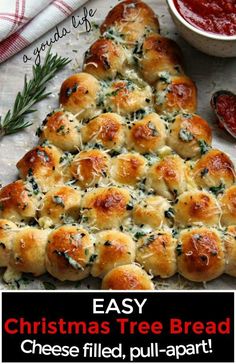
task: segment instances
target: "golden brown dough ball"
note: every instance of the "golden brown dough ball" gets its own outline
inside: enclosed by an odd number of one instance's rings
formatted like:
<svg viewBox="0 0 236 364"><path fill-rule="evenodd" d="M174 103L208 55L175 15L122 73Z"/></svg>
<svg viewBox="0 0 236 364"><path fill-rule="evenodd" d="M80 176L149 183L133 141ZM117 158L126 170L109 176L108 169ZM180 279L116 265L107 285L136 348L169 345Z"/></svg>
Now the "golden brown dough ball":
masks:
<svg viewBox="0 0 236 364"><path fill-rule="evenodd" d="M50 274L61 281L67 280L72 281L82 280L88 276L90 272L90 265L92 264L94 257L94 247L91 238L86 230L78 226L68 225L64 225L55 230L49 235L48 242L46 249L46 269Z"/></svg>
<svg viewBox="0 0 236 364"><path fill-rule="evenodd" d="M190 191L184 193L178 197L178 201L174 208L175 212L175 223L184 227L192 225L200 224L210 226L218 224L221 212L220 207L215 197L211 194L205 191Z"/></svg>
<svg viewBox="0 0 236 364"><path fill-rule="evenodd" d="M146 183L147 187L151 188L158 194L168 199L172 200L176 198L180 194L184 192L187 188L185 173L185 168L184 161L177 155L168 155L153 165L149 170L147 174L147 181Z"/></svg>
<svg viewBox="0 0 236 364"><path fill-rule="evenodd" d="M104 37L111 38L118 42L123 43L127 46L133 46L137 42L143 37L150 32L155 32L159 33L160 28L158 20L153 10L147 5L143 2L138 0L127 0L120 3L111 9L101 26L100 30Z"/></svg>
<svg viewBox="0 0 236 364"><path fill-rule="evenodd" d="M131 198L129 193L126 189L115 187L109 187L105 188L97 188L90 192L86 193L82 201L82 221L87 222L92 225L100 229L105 229L118 228L125 218L129 217L129 212L133 207L131 203Z"/></svg>
<svg viewBox="0 0 236 364"><path fill-rule="evenodd" d="M133 219L136 225L149 225L154 228L160 227L164 224L172 224L173 220L173 213L171 207L169 203L166 199L161 196L151 196L142 200L134 206L133 215Z"/></svg>
<svg viewBox="0 0 236 364"><path fill-rule="evenodd" d="M153 152L151 153L157 152L160 148L164 146L166 141L166 133L165 126L163 122L157 114L153 113L147 115L141 120L135 122L128 131L127 140L127 147L130 149L134 149L140 153L148 153Z"/></svg>
<svg viewBox="0 0 236 364"><path fill-rule="evenodd" d="M138 240L137 246L136 261L141 264L146 271L154 276L159 276L162 278L167 278L173 276L176 272L177 268L176 263L176 239L173 238L171 233L160 230L151 233L142 238Z"/></svg>
<svg viewBox="0 0 236 364"><path fill-rule="evenodd" d="M10 259L10 266L17 271L27 273L31 273L36 276L42 275L46 272L45 263L45 251L49 232L46 230L40 230L34 227L25 227L20 230L16 235L12 247L12 253Z"/></svg>
<svg viewBox="0 0 236 364"><path fill-rule="evenodd" d="M94 77L105 80L106 79L114 79L118 73L120 74L124 74L128 67L127 62L127 53L123 47L110 39L100 38L93 43L90 48L85 54L84 64L83 67L83 71L93 75Z"/></svg>
<svg viewBox="0 0 236 364"><path fill-rule="evenodd" d="M39 224L42 226L49 226L62 223L69 219L73 221L78 220L80 213L80 203L81 197L80 192L69 186L64 185L64 186L52 188L51 190L47 192L42 201L42 206L39 210L39 217L40 215Z"/></svg>
<svg viewBox="0 0 236 364"><path fill-rule="evenodd" d="M180 233L178 246L177 247L177 252L178 256L177 261L178 272L187 279L197 282L203 282L212 280L223 274L225 265L223 246L220 233L216 230L202 227L193 229L184 230Z"/></svg>
<svg viewBox="0 0 236 364"><path fill-rule="evenodd" d="M167 77L167 79L172 75L177 75L183 72L183 58L182 53L178 45L173 40L163 37L158 34L150 34L144 41L141 50L141 56L139 59L139 66L142 76L146 82L152 84L159 80Z"/></svg>
<svg viewBox="0 0 236 364"><path fill-rule="evenodd" d="M185 114L181 114L175 117L175 121L171 124L168 138L167 143L171 148L183 158L191 158L200 157L201 154L199 142L204 142L208 145L211 145L212 139L212 132L210 127L207 122L198 115Z"/></svg>
<svg viewBox="0 0 236 364"><path fill-rule="evenodd" d="M0 190L0 217L2 218L9 219L14 222L19 222L23 220L27 221L36 216L36 213L39 206L39 196L38 191L35 191L29 182L26 182L22 180L18 180L14 182L7 185Z"/></svg>
<svg viewBox="0 0 236 364"><path fill-rule="evenodd" d="M118 80L111 83L104 95L104 99L103 101L105 109L119 114L123 116L132 113L134 113L139 110L152 106L153 102L153 98L152 91L150 86L140 86L136 84L129 80Z"/></svg>
<svg viewBox="0 0 236 364"><path fill-rule="evenodd" d="M110 173L111 177L117 182L121 184L130 185L134 185L138 183L145 174L146 170L146 159L137 153L128 153L126 154L122 154L117 157L112 159Z"/></svg>
<svg viewBox="0 0 236 364"><path fill-rule="evenodd" d="M167 80L159 81L156 87L155 108L157 113L165 115L182 112L195 113L197 106L197 90L195 85L193 81L188 77L184 75L179 76L170 76Z"/></svg>
<svg viewBox="0 0 236 364"><path fill-rule="evenodd" d="M0 267L7 267L9 263L10 255L12 249L12 245L16 234L19 229L18 228L13 222L6 219L0 219Z"/></svg>
<svg viewBox="0 0 236 364"><path fill-rule="evenodd" d="M233 226L229 226L226 231L224 236L225 256L225 273L233 277L236 277L236 227L235 225Z"/></svg>
<svg viewBox="0 0 236 364"><path fill-rule="evenodd" d="M196 164L193 170L193 174L196 184L201 188L207 188L216 195L223 192L225 187L231 186L235 181L235 171L234 166L232 162L228 156L223 152L219 150L214 149L210 150L199 159Z"/></svg>
<svg viewBox="0 0 236 364"><path fill-rule="evenodd" d="M80 132L79 123L72 113L60 111L56 111L49 115L48 115L39 131L41 141L47 140L56 146L62 149L62 150L74 152L79 148L81 148L81 137Z"/></svg>
<svg viewBox="0 0 236 364"><path fill-rule="evenodd" d="M94 186L98 183L106 179L108 172L109 162L110 158L107 153L104 152L97 149L92 150L82 151L75 156L70 168L73 177L77 180L77 184L82 188L90 187Z"/></svg>
<svg viewBox="0 0 236 364"><path fill-rule="evenodd" d="M102 284L102 289L105 290L154 290L154 286L149 276L143 269L138 266L134 264L129 264L114 268L109 272L106 275L103 279Z"/></svg>
<svg viewBox="0 0 236 364"><path fill-rule="evenodd" d="M85 119L90 118L96 115L97 111L96 101L100 88L99 83L97 79L91 75L87 73L79 73L73 75L68 78L63 82L61 87L59 100L64 109L71 112L76 115L80 119Z"/></svg>
<svg viewBox="0 0 236 364"><path fill-rule="evenodd" d="M236 225L236 185L233 185L225 191L223 195L220 200L222 211L221 223L227 226L232 225Z"/></svg>
<svg viewBox="0 0 236 364"><path fill-rule="evenodd" d="M115 267L122 265L129 264L133 263L135 259L135 244L131 237L127 234L118 231L112 230L108 230L96 234L95 251L96 257L94 261L91 269L91 273L94 277L98 277L102 278L105 275Z"/></svg>
<svg viewBox="0 0 236 364"><path fill-rule="evenodd" d="M48 191L52 187L58 185L62 183L63 179L62 173L60 173L59 167L60 159L62 155L61 151L56 147L52 145L41 145L43 146L38 146L26 153L21 160L17 163L17 167L19 171L19 174L22 179L27 179L33 186L36 193L37 188L44 192Z"/></svg>
<svg viewBox="0 0 236 364"><path fill-rule="evenodd" d="M112 113L104 113L93 119L89 121L89 123L82 127L81 132L82 138L84 143L86 144L88 143L92 145L96 145L97 143L101 144L105 148L118 150L116 149L120 149L124 144L125 139L124 130L122 119L118 114Z"/></svg>

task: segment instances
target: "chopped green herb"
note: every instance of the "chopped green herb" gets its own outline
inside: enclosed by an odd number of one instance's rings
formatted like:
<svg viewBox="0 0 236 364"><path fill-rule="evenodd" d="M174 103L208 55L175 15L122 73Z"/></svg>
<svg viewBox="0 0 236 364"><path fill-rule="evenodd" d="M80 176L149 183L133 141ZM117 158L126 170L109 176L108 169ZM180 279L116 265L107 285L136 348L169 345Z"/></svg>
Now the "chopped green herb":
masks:
<svg viewBox="0 0 236 364"><path fill-rule="evenodd" d="M78 87L78 84L76 83L72 86L74 87L68 88L66 90L66 95L67 97L71 96L71 94L76 92Z"/></svg>
<svg viewBox="0 0 236 364"><path fill-rule="evenodd" d="M86 216L82 216L81 222L84 223L88 222L89 220L90 219Z"/></svg>
<svg viewBox="0 0 236 364"><path fill-rule="evenodd" d="M42 126L41 126L37 128L36 131L35 135L39 137L41 136L43 129L42 131Z"/></svg>
<svg viewBox="0 0 236 364"><path fill-rule="evenodd" d="M143 231L139 231L134 234L134 238L138 240L139 239L146 235Z"/></svg>
<svg viewBox="0 0 236 364"><path fill-rule="evenodd" d="M90 264L91 264L96 260L97 256L97 254L93 254L90 256L89 263Z"/></svg>
<svg viewBox="0 0 236 364"><path fill-rule="evenodd" d="M143 155L148 161L149 166L153 165L158 160L157 155L153 154L145 154Z"/></svg>
<svg viewBox="0 0 236 364"><path fill-rule="evenodd" d="M179 257L182 253L182 244L180 243L179 242L176 248L177 254Z"/></svg>
<svg viewBox="0 0 236 364"><path fill-rule="evenodd" d="M186 142L189 142L193 140L194 138L193 134L189 131L186 129L182 128L183 129L180 129L179 133L179 137L182 141Z"/></svg>
<svg viewBox="0 0 236 364"><path fill-rule="evenodd" d="M160 81L166 82L167 83L171 83L171 77L169 72L163 71L164 72L160 72L159 75Z"/></svg>
<svg viewBox="0 0 236 364"><path fill-rule="evenodd" d="M80 270L82 269L83 271L83 268L80 263L79 263L66 252L56 251L58 250L54 251L60 256L64 257L68 262L74 269Z"/></svg>
<svg viewBox="0 0 236 364"><path fill-rule="evenodd" d="M135 112L131 114L131 119L135 119L134 118L138 120L142 119L146 114L147 113L145 109L140 109Z"/></svg>
<svg viewBox="0 0 236 364"><path fill-rule="evenodd" d="M112 246L112 242L108 240L104 243L104 246Z"/></svg>
<svg viewBox="0 0 236 364"><path fill-rule="evenodd" d="M117 156L121 154L120 152L112 149L113 150L111 150L107 153L112 157L113 157Z"/></svg>
<svg viewBox="0 0 236 364"><path fill-rule="evenodd" d="M30 184L32 186L33 192L36 195L40 194L39 193L39 188L37 183L35 179L31 173L30 171L32 171L31 168L28 172L28 175L27 180Z"/></svg>
<svg viewBox="0 0 236 364"><path fill-rule="evenodd" d="M146 240L145 245L147 246L153 243L157 237L155 234L151 234L153 235L149 235Z"/></svg>
<svg viewBox="0 0 236 364"><path fill-rule="evenodd" d="M128 203L126 206L126 210L133 210L133 204L132 203Z"/></svg>
<svg viewBox="0 0 236 364"><path fill-rule="evenodd" d="M56 195L52 197L52 199L54 203L63 207L65 207L64 201L63 201L62 197Z"/></svg>
<svg viewBox="0 0 236 364"><path fill-rule="evenodd" d="M72 161L73 157L73 155L71 153L67 152L65 152L60 158L60 159L59 163L61 164L66 163L64 164L69 163Z"/></svg>
<svg viewBox="0 0 236 364"><path fill-rule="evenodd" d="M52 283L47 281L44 281L42 282L45 289L46 290L56 290L56 286Z"/></svg>
<svg viewBox="0 0 236 364"><path fill-rule="evenodd" d="M169 208L166 212L165 210L164 216L165 214L165 217L169 219L173 219L174 217L174 209L173 208Z"/></svg>
<svg viewBox="0 0 236 364"><path fill-rule="evenodd" d="M152 132L152 136L158 136L159 134L157 130L155 125L151 122L149 121L147 125L148 127Z"/></svg>
<svg viewBox="0 0 236 364"><path fill-rule="evenodd" d="M136 57L139 56L141 57L143 53L143 44L137 41L136 42L135 46L133 52L133 53Z"/></svg>
<svg viewBox="0 0 236 364"><path fill-rule="evenodd" d="M205 168L201 170L201 176L202 178L208 174L209 170L208 168Z"/></svg>
<svg viewBox="0 0 236 364"><path fill-rule="evenodd" d="M204 140L200 140L198 141L201 155L203 155L211 149L211 148Z"/></svg>
<svg viewBox="0 0 236 364"><path fill-rule="evenodd" d="M218 195L221 193L223 193L225 189L225 185L222 183L218 186L213 186L209 188L210 191L217 196Z"/></svg>

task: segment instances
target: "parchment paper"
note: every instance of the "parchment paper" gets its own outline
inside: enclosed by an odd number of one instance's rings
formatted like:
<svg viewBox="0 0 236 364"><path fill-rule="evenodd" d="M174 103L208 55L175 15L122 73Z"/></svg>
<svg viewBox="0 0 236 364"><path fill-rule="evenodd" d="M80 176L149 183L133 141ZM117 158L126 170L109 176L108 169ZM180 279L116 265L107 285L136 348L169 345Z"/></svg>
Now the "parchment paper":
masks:
<svg viewBox="0 0 236 364"><path fill-rule="evenodd" d="M5 137L0 142L0 183L4 185L16 179L17 175L16 163L26 152L36 145L38 139L35 135L35 131L47 114L54 108L58 106L58 93L62 81L71 74L81 70L83 55L89 46L98 36L96 24L100 24L108 12L117 2L116 0L93 0L86 3L87 9L98 9L91 21L95 23L90 33L84 32L84 26L73 29L70 18L59 25L60 31L64 27L72 32L54 44L52 50L62 56L71 58L73 62L48 85L48 89L53 92L52 96L38 105L38 111L30 117L34 124L24 131L14 135ZM179 36L168 12L167 6L164 0L145 0L154 9L159 18L161 25L161 33L177 41L181 47L185 57L186 73L197 83L198 91L198 113L210 123L214 130L214 140L213 145L228 153L236 164L236 143L234 139L217 127L209 105L211 94L218 89L228 89L236 92L236 59L223 59L207 56L194 49ZM22 89L25 73L31 76L31 69L34 61L33 50L54 35L55 28L36 42L0 66L0 115L5 114L8 109L12 107L17 92ZM61 283L46 275L37 279L32 280L30 276L26 276L20 282L20 289L26 289L99 289L101 280L90 278L78 283ZM177 275L173 278L168 280L157 279L156 283L157 289L236 289L236 280L225 275L205 285L190 283ZM18 289L17 285L6 285L0 280L0 289ZM33 59L23 64L23 54ZM84 15L83 8L73 15L81 17Z"/></svg>

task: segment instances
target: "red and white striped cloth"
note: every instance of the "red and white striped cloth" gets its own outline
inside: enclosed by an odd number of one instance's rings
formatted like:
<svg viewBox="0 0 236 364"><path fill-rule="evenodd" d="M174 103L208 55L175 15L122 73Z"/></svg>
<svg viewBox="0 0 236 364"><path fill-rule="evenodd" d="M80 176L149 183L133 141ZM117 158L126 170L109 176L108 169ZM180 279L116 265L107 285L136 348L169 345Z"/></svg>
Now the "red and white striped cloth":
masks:
<svg viewBox="0 0 236 364"><path fill-rule="evenodd" d="M54 27L70 15L88 0L5 0L0 0L0 64L29 45L45 33Z"/></svg>

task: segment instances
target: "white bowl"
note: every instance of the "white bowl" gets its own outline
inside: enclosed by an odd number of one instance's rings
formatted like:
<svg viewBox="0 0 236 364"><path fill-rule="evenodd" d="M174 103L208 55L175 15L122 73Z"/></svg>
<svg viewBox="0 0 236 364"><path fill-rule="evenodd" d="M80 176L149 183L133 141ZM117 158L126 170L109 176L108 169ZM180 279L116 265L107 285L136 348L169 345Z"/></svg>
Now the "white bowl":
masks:
<svg viewBox="0 0 236 364"><path fill-rule="evenodd" d="M221 57L236 57L236 36L229 36L214 34L199 29L187 22L177 10L173 0L166 0L169 7L170 13L177 28L182 37L187 41L193 46L204 53L214 56Z"/></svg>

